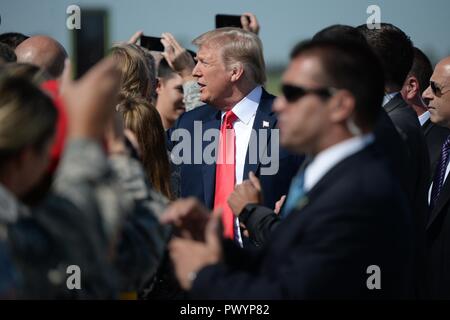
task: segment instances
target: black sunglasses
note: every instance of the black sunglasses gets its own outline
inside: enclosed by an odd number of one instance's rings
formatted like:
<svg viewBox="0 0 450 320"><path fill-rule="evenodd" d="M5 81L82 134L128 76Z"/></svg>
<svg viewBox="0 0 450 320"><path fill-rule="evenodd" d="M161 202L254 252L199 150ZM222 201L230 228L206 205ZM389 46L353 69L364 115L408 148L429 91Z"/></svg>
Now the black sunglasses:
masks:
<svg viewBox="0 0 450 320"><path fill-rule="evenodd" d="M442 92L442 90L434 81L430 81L430 86L432 91L434 95L439 96L440 96L450 91L450 90L446 91L447 92Z"/></svg>
<svg viewBox="0 0 450 320"><path fill-rule="evenodd" d="M336 89L332 88L326 88L308 89L303 87L290 85L286 84L282 84L281 90L286 100L291 103L296 101L306 95L310 94L314 94L319 96L323 98L327 98L331 97L334 93Z"/></svg>

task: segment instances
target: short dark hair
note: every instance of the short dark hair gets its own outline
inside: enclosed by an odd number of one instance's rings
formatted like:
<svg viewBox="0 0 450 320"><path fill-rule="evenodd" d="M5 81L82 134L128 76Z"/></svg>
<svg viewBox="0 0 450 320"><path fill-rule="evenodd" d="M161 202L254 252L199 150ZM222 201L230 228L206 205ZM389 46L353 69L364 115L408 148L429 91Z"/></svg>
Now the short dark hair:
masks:
<svg viewBox="0 0 450 320"><path fill-rule="evenodd" d="M420 93L423 93L429 85L429 82L433 72L433 68L431 63L427 56L418 48L414 46L414 59L412 67L409 74L417 78L419 83L420 88Z"/></svg>
<svg viewBox="0 0 450 320"><path fill-rule="evenodd" d="M381 107L384 91L384 77L380 62L376 56L367 44L361 43L338 40L313 40L300 43L294 48L291 55L291 59L295 59L301 55L316 55L320 60L324 71L325 85L331 87L348 90L355 97L355 123L360 127L368 127L372 128L377 120Z"/></svg>
<svg viewBox="0 0 450 320"><path fill-rule="evenodd" d="M5 44L12 48L14 50L18 45L30 37L23 34L15 32L9 32L7 33L0 34L0 42Z"/></svg>
<svg viewBox="0 0 450 320"><path fill-rule="evenodd" d="M16 62L17 58L13 50L7 45L3 43L0 43L0 65L2 62L5 63Z"/></svg>
<svg viewBox="0 0 450 320"><path fill-rule="evenodd" d="M368 44L364 36L357 28L347 25L336 24L327 27L321 30L314 35L312 39L315 40L327 40L336 41L355 42L364 44Z"/></svg>
<svg viewBox="0 0 450 320"><path fill-rule="evenodd" d="M382 64L385 76L385 82L387 86L393 86L399 89L402 87L411 68L414 59L413 44L410 38L399 28L389 23L381 23L379 29L369 29L365 24L358 27L358 30L365 36L367 41L378 56Z"/></svg>
<svg viewBox="0 0 450 320"><path fill-rule="evenodd" d="M163 79L163 80L167 80L171 78L176 74L175 72L170 66L165 58L162 58L159 63L157 73L157 77Z"/></svg>

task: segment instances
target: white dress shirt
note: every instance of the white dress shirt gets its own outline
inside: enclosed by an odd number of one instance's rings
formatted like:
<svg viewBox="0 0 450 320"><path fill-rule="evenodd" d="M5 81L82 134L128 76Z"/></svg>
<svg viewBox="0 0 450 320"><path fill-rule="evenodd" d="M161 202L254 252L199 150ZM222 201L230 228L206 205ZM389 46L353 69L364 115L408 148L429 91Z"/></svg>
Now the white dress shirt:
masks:
<svg viewBox="0 0 450 320"><path fill-rule="evenodd" d="M245 97L231 109L238 119L234 122L233 127L235 131L235 183L240 184L244 180L249 178L247 177L243 177L247 151L256 114L262 95L262 86L257 86ZM240 233L239 222L238 218L235 218L235 223L238 234L239 243L241 247L243 246L242 237ZM222 112L222 122L226 112Z"/></svg>
<svg viewBox="0 0 450 320"><path fill-rule="evenodd" d="M235 157L235 178L236 184L240 184L244 180L249 178L247 177L243 177L246 156L255 117L260 101L262 93L262 88L258 86L254 89L231 109L238 118L234 123L233 128L234 126L236 140L235 141L236 148ZM226 113L222 112L222 122Z"/></svg>
<svg viewBox="0 0 450 320"><path fill-rule="evenodd" d="M360 151L370 144L374 141L374 134L370 133L365 135L353 137L330 147L317 154L311 163L305 168L304 183L304 188L305 192L309 192L321 179L323 176L344 159Z"/></svg>
<svg viewBox="0 0 450 320"><path fill-rule="evenodd" d="M426 122L430 119L430 113L431 112L427 111L422 114L423 115L418 116L419 121L421 126L423 126L425 123Z"/></svg>

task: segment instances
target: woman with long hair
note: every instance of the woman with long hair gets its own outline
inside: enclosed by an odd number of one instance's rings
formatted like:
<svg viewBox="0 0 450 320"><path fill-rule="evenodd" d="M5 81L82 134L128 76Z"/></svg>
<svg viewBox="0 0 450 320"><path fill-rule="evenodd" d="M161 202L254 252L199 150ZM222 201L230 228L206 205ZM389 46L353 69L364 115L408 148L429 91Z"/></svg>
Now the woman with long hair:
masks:
<svg viewBox="0 0 450 320"><path fill-rule="evenodd" d="M132 132L136 138L138 146L140 159L142 163L148 178L155 190L161 193L172 200L172 194L170 186L170 167L165 143L165 137L161 119L156 109L147 101L140 97L129 97L121 100L118 106L118 111L122 113L124 121L124 127Z"/></svg>
<svg viewBox="0 0 450 320"><path fill-rule="evenodd" d="M113 47L111 51L112 56L121 72L121 86L117 110L122 113L124 120L124 126L134 134L138 143L139 152L139 156L151 184L155 190L172 200L172 194L170 186L170 168L168 156L166 148L164 131L160 117L150 98L154 89L151 72L152 68L148 65L149 61L143 50L139 46L131 44L124 44Z"/></svg>

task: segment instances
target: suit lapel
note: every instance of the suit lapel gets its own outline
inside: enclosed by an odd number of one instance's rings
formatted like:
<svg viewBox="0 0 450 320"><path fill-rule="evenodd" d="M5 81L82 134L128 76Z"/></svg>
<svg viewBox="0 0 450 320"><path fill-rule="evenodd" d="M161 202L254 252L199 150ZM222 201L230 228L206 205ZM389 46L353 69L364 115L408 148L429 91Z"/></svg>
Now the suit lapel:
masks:
<svg viewBox="0 0 450 320"><path fill-rule="evenodd" d="M430 215L428 220L427 229L429 228L439 215L442 211L450 199L450 179L446 179L442 190L434 208Z"/></svg>
<svg viewBox="0 0 450 320"><path fill-rule="evenodd" d="M400 93L397 93L395 97L390 100L384 107L384 108L388 114L389 113L391 112L402 105L404 102L403 98L402 98Z"/></svg>
<svg viewBox="0 0 450 320"><path fill-rule="evenodd" d="M215 163L210 164L204 163L204 160L202 156L202 170L204 191L205 203L207 206L212 208L214 203L215 179L216 168ZM202 138L205 131L209 129L215 129L220 130L221 119L220 116L222 114L218 111L214 112L209 120L203 123L202 134ZM212 143L214 143L215 149L218 152L218 141L219 137L213 142L209 141L202 141L203 145L201 150L204 151L206 147ZM215 156L217 157L217 153Z"/></svg>
<svg viewBox="0 0 450 320"><path fill-rule="evenodd" d="M423 132L425 136L428 134L434 125L429 118L424 124L422 128L423 128Z"/></svg>
<svg viewBox="0 0 450 320"><path fill-rule="evenodd" d="M256 135L251 135L248 148L247 149L246 159L244 169L243 180L247 179L250 171L252 171L256 174L259 168L261 162L260 155L267 151L267 147L270 143L271 129L275 128L277 121L276 117L272 110L272 106L274 97L268 93L263 88L263 91L260 102L255 117L252 130L253 129ZM267 133L267 141L260 141L264 144L260 146L260 142L259 130L265 130ZM256 152L256 155L249 156L252 152ZM262 150L259 149L261 146Z"/></svg>
<svg viewBox="0 0 450 320"><path fill-rule="evenodd" d="M363 163L366 159L366 155L373 152L373 145L369 145L356 153L342 160L333 167L303 196L297 204L293 212L286 217L285 221L292 222L299 213L307 209L310 204L316 203L316 199L322 195L322 193L332 187L337 180L342 175L358 166L359 163ZM308 165L313 161L313 158L307 157L302 165L301 170L305 170Z"/></svg>

